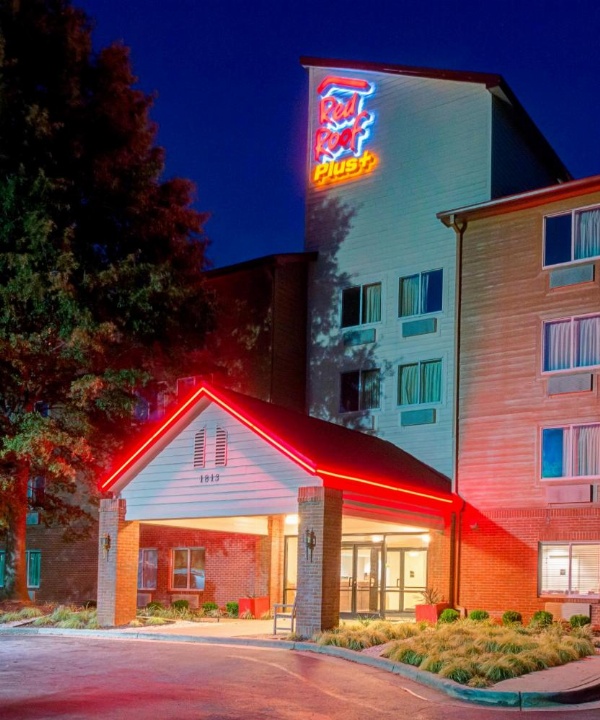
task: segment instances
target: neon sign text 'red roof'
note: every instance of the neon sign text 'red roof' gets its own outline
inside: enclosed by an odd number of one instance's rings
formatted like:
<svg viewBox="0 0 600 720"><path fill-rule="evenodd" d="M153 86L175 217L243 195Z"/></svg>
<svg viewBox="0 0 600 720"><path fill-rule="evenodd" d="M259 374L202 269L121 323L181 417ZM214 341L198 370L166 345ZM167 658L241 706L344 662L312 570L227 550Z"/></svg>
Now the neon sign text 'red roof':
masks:
<svg viewBox="0 0 600 720"><path fill-rule="evenodd" d="M369 135L376 115L365 108L365 100L374 93L375 86L364 79L326 76L316 90L320 97L318 107L318 126L314 134L313 151L313 160L316 164L313 169L312 180L315 185L324 185L351 180L372 172L378 164L378 158L373 152L363 151L363 146Z"/></svg>

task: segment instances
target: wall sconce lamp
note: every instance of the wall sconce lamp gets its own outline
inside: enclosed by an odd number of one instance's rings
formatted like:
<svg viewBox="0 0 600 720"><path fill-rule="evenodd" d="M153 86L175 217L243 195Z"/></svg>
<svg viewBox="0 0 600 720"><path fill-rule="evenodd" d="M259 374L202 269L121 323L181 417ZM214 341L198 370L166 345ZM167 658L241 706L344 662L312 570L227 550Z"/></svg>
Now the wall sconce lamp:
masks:
<svg viewBox="0 0 600 720"><path fill-rule="evenodd" d="M313 562L313 551L317 544L316 535L313 528L309 530L307 527L305 534L306 557L307 561Z"/></svg>
<svg viewBox="0 0 600 720"><path fill-rule="evenodd" d="M107 533L102 536L101 545L104 557L108 561L111 544L111 535Z"/></svg>

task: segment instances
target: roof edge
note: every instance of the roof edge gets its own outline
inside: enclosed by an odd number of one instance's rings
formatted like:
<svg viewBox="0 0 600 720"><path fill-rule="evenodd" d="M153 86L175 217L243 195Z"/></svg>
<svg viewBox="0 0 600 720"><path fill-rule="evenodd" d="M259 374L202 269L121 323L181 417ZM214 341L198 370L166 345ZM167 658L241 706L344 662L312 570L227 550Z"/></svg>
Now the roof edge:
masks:
<svg viewBox="0 0 600 720"><path fill-rule="evenodd" d="M399 74L418 77L424 77L482 84L489 88L505 84L501 75L490 73L438 69L426 67L409 66L375 62L367 62L351 60L319 58L307 56L301 56L300 63L305 67L326 67L340 69L360 70L393 74Z"/></svg>
<svg viewBox="0 0 600 720"><path fill-rule="evenodd" d="M484 218L537 206L549 202L553 202L593 192L600 192L600 174L520 193L477 204L462 207L437 213L436 217L447 227L451 227L455 221L460 221Z"/></svg>

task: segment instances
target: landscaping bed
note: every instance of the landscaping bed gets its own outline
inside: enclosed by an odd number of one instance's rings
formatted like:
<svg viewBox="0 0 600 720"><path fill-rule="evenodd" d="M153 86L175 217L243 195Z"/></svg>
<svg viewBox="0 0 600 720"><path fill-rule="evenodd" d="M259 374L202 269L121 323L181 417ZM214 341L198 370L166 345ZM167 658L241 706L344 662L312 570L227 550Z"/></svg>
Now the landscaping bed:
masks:
<svg viewBox="0 0 600 720"><path fill-rule="evenodd" d="M358 651L381 646L381 651L366 650L372 655L376 654L394 661L404 663L472 687L487 687L499 681L571 662L596 653L596 643L600 644L599 632L588 625L579 627L561 623L525 627L517 623L502 626L490 620L464 620L434 625L423 623L394 623L382 621L363 621L346 624L333 631L320 634L314 639L320 645L333 645Z"/></svg>

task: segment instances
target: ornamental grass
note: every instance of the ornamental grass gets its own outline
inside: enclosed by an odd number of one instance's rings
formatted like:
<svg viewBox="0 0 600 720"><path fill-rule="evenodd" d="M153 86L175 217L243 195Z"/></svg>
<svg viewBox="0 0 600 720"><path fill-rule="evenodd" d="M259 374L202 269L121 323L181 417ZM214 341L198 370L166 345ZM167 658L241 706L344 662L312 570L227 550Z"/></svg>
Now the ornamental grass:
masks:
<svg viewBox="0 0 600 720"><path fill-rule="evenodd" d="M319 645L332 645L357 651L379 645L388 644L381 657L409 665L471 687L486 687L503 680L567 663L595 653L590 626L568 630L558 623L545 627L525 627L518 625L500 626L489 620L473 620L466 619L450 624L438 624L435 628L425 624L403 623L375 620L362 620L344 624L334 630L322 633L314 638Z"/></svg>
<svg viewBox="0 0 600 720"><path fill-rule="evenodd" d="M417 636L393 643L381 655L397 662L405 663L472 687L486 687L502 680L520 676L534 671L567 663L595 653L590 633L582 627L568 634L559 623L543 628L502 627L487 621L463 620L451 625L445 625L421 630Z"/></svg>

